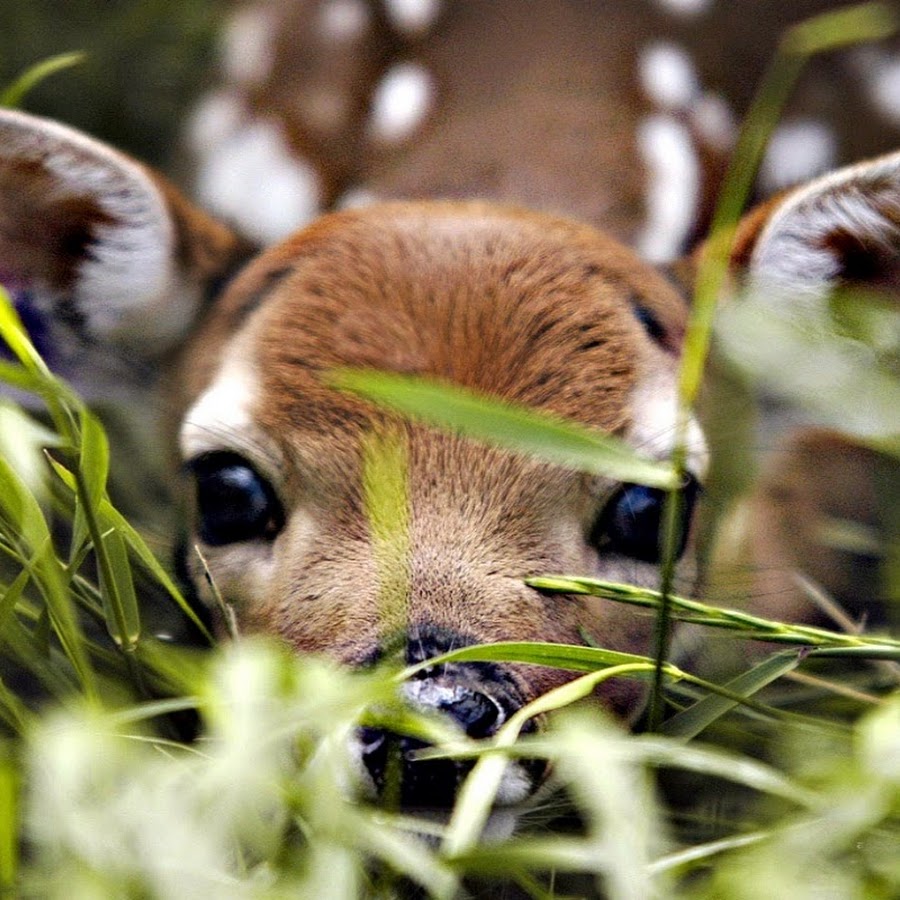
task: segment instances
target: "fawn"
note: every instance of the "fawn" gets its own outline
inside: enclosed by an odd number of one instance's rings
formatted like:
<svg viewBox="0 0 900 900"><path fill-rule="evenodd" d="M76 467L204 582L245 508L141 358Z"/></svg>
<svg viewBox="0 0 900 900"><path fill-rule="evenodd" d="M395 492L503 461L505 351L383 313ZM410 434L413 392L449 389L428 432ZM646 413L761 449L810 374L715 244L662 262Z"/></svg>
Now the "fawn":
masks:
<svg viewBox="0 0 900 900"><path fill-rule="evenodd" d="M433 378L566 417L621 437L652 458L670 453L675 413L675 384L693 263L663 270L590 225L550 212L476 200L401 200L336 211L263 250L193 205L162 176L125 155L58 123L15 111L0 111L0 276L51 364L91 398L113 397L142 409L166 408L164 431L191 488L189 544L200 547L216 589L234 610L241 629L275 634L298 651L324 653L348 665L368 665L399 639L411 663L466 644L512 640L582 642L585 632L612 649L646 652L653 618L599 600L545 595L525 585L524 577L549 572L573 572L655 586L662 491L568 471L421 426L399 424L408 457L408 593L403 621L384 621L377 601L377 570L360 488L363 447L390 417L329 386L327 374L337 367L365 367ZM753 211L743 221L732 262L734 278L776 302L821 303L843 278L896 284L900 225L900 152L810 181ZM512 665L462 664L430 669L405 689L413 703L445 713L472 737L490 736L521 706L571 676L557 670ZM522 202L552 208L580 195L569 214L592 220L610 213L616 232L634 238L652 258L675 250L694 225L691 217L677 219L678 239L661 249L655 233L668 219L634 230L625 189L610 187L630 161L617 152L590 171L604 171L603 189L589 196L589 178L558 194L552 181L493 171L484 197L506 199L524 183ZM446 151L473 139L481 108L475 102L440 155L400 169L376 154L370 186L386 195L438 194L469 195L478 187L454 188ZM437 779L406 763L402 798L411 806L447 805L464 770L451 766ZM330 28L359 40L371 13L382 37L389 31L380 4L335 3L296 5L307 12L331 8ZM688 536L708 456L700 426L691 422L682 517ZM323 138L317 152L330 173L315 176L335 197L361 175L358 163ZM356 740L361 775L376 789L384 776L384 734L360 733ZM513 805L530 795L541 776L524 762L508 767L500 801ZM602 701L624 718L636 714L641 692L624 680L603 686ZM344 57L351 86L368 83L364 61L383 63L383 48ZM198 595L213 598L200 559L188 552L185 567ZM261 190L298 183L274 168L261 174ZM695 577L689 536L678 574L687 587ZM525 149L543 138L524 129L514 139ZM316 98L312 88L295 96L300 105ZM251 181L234 187L246 198ZM512 120L492 126L504 135Z"/></svg>

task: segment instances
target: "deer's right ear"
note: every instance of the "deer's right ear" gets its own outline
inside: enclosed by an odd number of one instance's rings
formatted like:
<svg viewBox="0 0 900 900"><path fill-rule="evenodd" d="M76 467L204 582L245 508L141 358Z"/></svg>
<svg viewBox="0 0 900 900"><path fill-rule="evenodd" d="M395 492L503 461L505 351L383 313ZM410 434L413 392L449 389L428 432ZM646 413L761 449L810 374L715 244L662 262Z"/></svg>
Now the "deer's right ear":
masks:
<svg viewBox="0 0 900 900"><path fill-rule="evenodd" d="M249 255L249 248L227 228L190 205L171 185L135 161L78 132L57 123L15 111L0 109L0 282L9 290L33 339L52 367L95 400L147 379L155 362L182 342L210 292Z"/></svg>
<svg viewBox="0 0 900 900"><path fill-rule="evenodd" d="M747 216L739 233L734 265L747 271L752 291L776 303L789 302L814 305L838 286L855 285L896 295L900 284L900 151L843 168L775 199Z"/></svg>

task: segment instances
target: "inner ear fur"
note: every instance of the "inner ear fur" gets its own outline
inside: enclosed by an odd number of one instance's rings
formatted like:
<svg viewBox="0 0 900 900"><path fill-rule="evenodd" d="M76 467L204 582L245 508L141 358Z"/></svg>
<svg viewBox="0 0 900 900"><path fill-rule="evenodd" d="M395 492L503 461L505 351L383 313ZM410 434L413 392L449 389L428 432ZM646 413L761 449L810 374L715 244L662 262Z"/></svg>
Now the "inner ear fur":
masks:
<svg viewBox="0 0 900 900"><path fill-rule="evenodd" d="M210 287L249 254L249 249L230 229L193 207L169 182L137 162L64 125L16 111L0 110L0 281L35 308L42 318L61 321L74 330L73 338L124 345L135 352L150 355L167 351L182 339Z"/></svg>
<svg viewBox="0 0 900 900"><path fill-rule="evenodd" d="M844 285L896 293L900 287L900 156L898 152L841 169L778 197L749 214L741 224L732 261L735 268L745 269L751 284L782 299L825 296L834 288Z"/></svg>

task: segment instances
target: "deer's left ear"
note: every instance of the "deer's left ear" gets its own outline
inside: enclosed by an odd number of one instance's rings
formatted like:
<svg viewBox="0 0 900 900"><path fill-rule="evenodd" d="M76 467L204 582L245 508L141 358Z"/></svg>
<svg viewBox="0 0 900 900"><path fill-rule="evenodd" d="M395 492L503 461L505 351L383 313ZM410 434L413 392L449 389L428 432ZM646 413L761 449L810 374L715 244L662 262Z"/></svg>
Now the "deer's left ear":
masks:
<svg viewBox="0 0 900 900"><path fill-rule="evenodd" d="M192 206L160 176L125 155L63 125L23 113L0 109L0 281L11 293L32 338L51 366L94 400L146 385L157 362L185 338L212 287L241 261L245 249L229 229Z"/></svg>
<svg viewBox="0 0 900 900"><path fill-rule="evenodd" d="M736 268L743 269L757 298L795 303L812 302L825 297L835 286L857 285L890 292L900 291L900 151L877 159L845 168L778 197L752 213L741 223L733 262Z"/></svg>

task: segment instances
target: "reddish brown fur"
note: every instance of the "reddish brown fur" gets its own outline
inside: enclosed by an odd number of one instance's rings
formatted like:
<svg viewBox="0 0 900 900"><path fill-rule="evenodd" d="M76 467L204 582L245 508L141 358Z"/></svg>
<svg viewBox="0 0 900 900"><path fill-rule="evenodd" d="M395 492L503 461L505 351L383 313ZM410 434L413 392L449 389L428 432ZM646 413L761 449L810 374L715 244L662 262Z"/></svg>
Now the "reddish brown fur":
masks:
<svg viewBox="0 0 900 900"><path fill-rule="evenodd" d="M237 598L245 626L277 633L300 650L328 652L353 663L370 657L385 634L377 599L377 578L360 492L361 443L385 419L361 402L328 387L322 380L336 366L368 367L438 378L573 418L606 431L622 433L630 423L630 392L647 371L674 366L674 357L646 334L631 310L632 301L649 307L676 341L683 330L685 310L677 293L622 246L586 227L525 212L474 204L395 205L328 217L262 257L246 271L211 316L185 360L193 394L211 378L218 345L230 338L236 315L253 338L252 360L260 375L263 401L254 411L255 422L276 440L286 463L283 503L304 513L295 535L290 524L272 551L277 574L252 602ZM522 584L523 576L552 571L595 571L599 562L585 538L607 492L590 479L424 428L407 428L411 516L408 625L436 625L480 642L535 639L578 642L584 626L605 645L639 652L647 650L647 619L616 607L541 595ZM532 670L522 684L528 697L559 681L560 673ZM610 694L623 708L634 692L621 684ZM316 523L313 533L303 527L308 517Z"/></svg>
<svg viewBox="0 0 900 900"><path fill-rule="evenodd" d="M0 258L3 262L2 271L6 278L27 283L38 281L57 290L68 290L74 281L75 271L96 228L110 222L110 218L87 191L76 192L49 173L36 161L19 161L12 163L0 161L0 196L4 197L0 210Z"/></svg>

